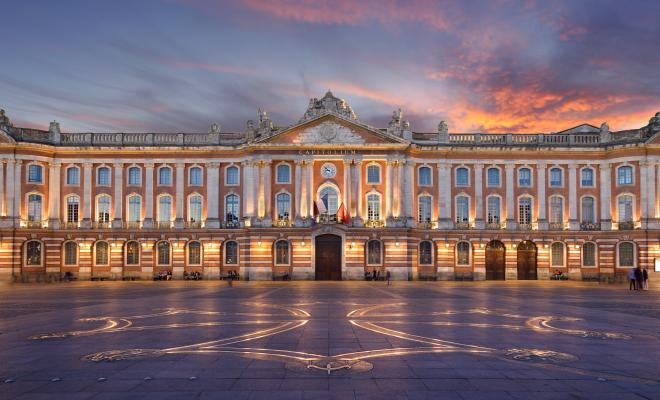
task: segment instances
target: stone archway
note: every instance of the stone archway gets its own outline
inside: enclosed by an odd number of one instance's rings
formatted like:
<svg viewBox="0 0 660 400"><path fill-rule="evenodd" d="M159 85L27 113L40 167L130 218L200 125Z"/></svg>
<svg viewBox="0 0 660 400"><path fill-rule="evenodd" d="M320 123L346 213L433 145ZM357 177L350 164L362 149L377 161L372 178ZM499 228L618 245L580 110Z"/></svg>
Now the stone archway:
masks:
<svg viewBox="0 0 660 400"><path fill-rule="evenodd" d="M486 280L505 280L505 246L500 240L492 240L487 244L485 252L486 272Z"/></svg>

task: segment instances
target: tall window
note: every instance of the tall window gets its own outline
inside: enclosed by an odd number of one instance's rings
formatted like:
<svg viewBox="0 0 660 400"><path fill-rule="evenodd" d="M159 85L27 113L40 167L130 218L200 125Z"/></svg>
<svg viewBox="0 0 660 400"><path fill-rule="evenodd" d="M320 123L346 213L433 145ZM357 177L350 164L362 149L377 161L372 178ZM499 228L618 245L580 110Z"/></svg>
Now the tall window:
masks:
<svg viewBox="0 0 660 400"><path fill-rule="evenodd" d="M531 169L527 168L520 168L518 171L518 186L523 187L531 187L532 183L531 173Z"/></svg>
<svg viewBox="0 0 660 400"><path fill-rule="evenodd" d="M564 243L560 242L554 242L551 246L551 267L562 267L565 265L564 256Z"/></svg>
<svg viewBox="0 0 660 400"><path fill-rule="evenodd" d="M197 194L189 196L189 207L188 211L189 215L189 222L201 222L202 218L202 196Z"/></svg>
<svg viewBox="0 0 660 400"><path fill-rule="evenodd" d="M622 166L617 169L617 185L632 185L633 183L633 170L632 166Z"/></svg>
<svg viewBox="0 0 660 400"><path fill-rule="evenodd" d="M500 224L500 215L501 211L500 198L496 196L489 196L487 199L487 224Z"/></svg>
<svg viewBox="0 0 660 400"><path fill-rule="evenodd" d="M280 193L276 195L277 217L278 220L289 220L290 216L290 212L291 204L290 195L287 193Z"/></svg>
<svg viewBox="0 0 660 400"><path fill-rule="evenodd" d="M327 210L327 214L333 215L337 213L339 205L339 199L337 191L333 187L326 186L321 190L319 194L320 198Z"/></svg>
<svg viewBox="0 0 660 400"><path fill-rule="evenodd" d="M382 246L380 241L376 240L370 240L367 244L367 265L382 265Z"/></svg>
<svg viewBox="0 0 660 400"><path fill-rule="evenodd" d="M419 265L433 265L433 245L431 241L421 241L419 247Z"/></svg>
<svg viewBox="0 0 660 400"><path fill-rule="evenodd" d="M43 167L39 165L33 164L32 164L28 166L28 182L31 183L42 183L43 181Z"/></svg>
<svg viewBox="0 0 660 400"><path fill-rule="evenodd" d="M594 187L594 170L591 168L583 168L581 171L581 186L584 187Z"/></svg>
<svg viewBox="0 0 660 400"><path fill-rule="evenodd" d="M141 221L141 197L136 194L130 196L128 202L128 222L137 222Z"/></svg>
<svg viewBox="0 0 660 400"><path fill-rule="evenodd" d="M285 240L278 240L275 244L275 265L290 265L290 259L289 242Z"/></svg>
<svg viewBox="0 0 660 400"><path fill-rule="evenodd" d="M191 167L189 171L189 185L192 186L201 186L203 182L202 177L202 168L198 167Z"/></svg>
<svg viewBox="0 0 660 400"><path fill-rule="evenodd" d="M427 223L431 222L432 214L432 197L427 195L419 196L418 207L418 222L423 223Z"/></svg>
<svg viewBox="0 0 660 400"><path fill-rule="evenodd" d="M469 223L469 198L466 196L456 196L456 223Z"/></svg>
<svg viewBox="0 0 660 400"><path fill-rule="evenodd" d="M29 194L28 197L28 221L42 221L42 196L38 194Z"/></svg>
<svg viewBox="0 0 660 400"><path fill-rule="evenodd" d="M140 261L140 244L136 241L130 241L126 243L126 265L139 265Z"/></svg>
<svg viewBox="0 0 660 400"><path fill-rule="evenodd" d="M225 199L225 222L238 222L239 218L239 199L238 195L230 194Z"/></svg>
<svg viewBox="0 0 660 400"><path fill-rule="evenodd" d="M42 244L38 241L34 240L26 242L26 257L25 264L28 266L42 266Z"/></svg>
<svg viewBox="0 0 660 400"><path fill-rule="evenodd" d="M418 184L421 186L431 186L432 184L432 169L429 167L424 166L419 168Z"/></svg>
<svg viewBox="0 0 660 400"><path fill-rule="evenodd" d="M368 195L367 196L367 216L369 221L376 221L380 220L380 195L373 193Z"/></svg>
<svg viewBox="0 0 660 400"><path fill-rule="evenodd" d="M229 265L234 265L238 264L238 243L235 241L226 241L225 245L224 264Z"/></svg>
<svg viewBox="0 0 660 400"><path fill-rule="evenodd" d="M110 168L106 167L99 167L97 170L97 185L102 186L110 186L111 181L110 172Z"/></svg>
<svg viewBox="0 0 660 400"><path fill-rule="evenodd" d="M375 164L372 164L367 166L367 183L370 184L379 184L380 182L380 166Z"/></svg>
<svg viewBox="0 0 660 400"><path fill-rule="evenodd" d="M77 167L73 166L66 168L66 184L69 185L79 185L80 183L80 169Z"/></svg>
<svg viewBox="0 0 660 400"><path fill-rule="evenodd" d="M135 167L130 167L128 170L128 185L131 185L136 186L141 184L141 169L138 167L133 166Z"/></svg>
<svg viewBox="0 0 660 400"><path fill-rule="evenodd" d="M549 222L556 224L562 224L564 221L563 198L559 196L550 196L550 211Z"/></svg>
<svg viewBox="0 0 660 400"><path fill-rule="evenodd" d="M72 223L79 221L79 200L78 196L71 195L67 197L67 222Z"/></svg>
<svg viewBox="0 0 660 400"><path fill-rule="evenodd" d="M235 185L239 185L239 168L235 166L230 166L226 168L226 185L234 186Z"/></svg>
<svg viewBox="0 0 660 400"><path fill-rule="evenodd" d="M563 173L562 169L556 167L550 169L550 186L553 187L561 187L563 184Z"/></svg>
<svg viewBox="0 0 660 400"><path fill-rule="evenodd" d="M631 242L622 242L618 244L618 267L635 267L635 245Z"/></svg>
<svg viewBox="0 0 660 400"><path fill-rule="evenodd" d="M456 249L456 264L461 266L470 265L470 247L471 247L470 243L465 241L457 242Z"/></svg>
<svg viewBox="0 0 660 400"><path fill-rule="evenodd" d="M618 198L618 222L633 222L633 195L620 195Z"/></svg>
<svg viewBox="0 0 660 400"><path fill-rule="evenodd" d="M460 167L456 169L456 186L462 187L466 187L469 186L469 172L468 168L462 167Z"/></svg>
<svg viewBox="0 0 660 400"><path fill-rule="evenodd" d="M103 241L97 241L95 244L95 265L108 265L109 261L109 246L107 242Z"/></svg>
<svg viewBox="0 0 660 400"><path fill-rule="evenodd" d="M500 186L501 182L500 177L500 171L498 168L492 167L487 169L487 186L495 187Z"/></svg>
<svg viewBox="0 0 660 400"><path fill-rule="evenodd" d="M596 267L596 244L592 242L585 242L582 247L582 265L585 267Z"/></svg>
<svg viewBox="0 0 660 400"><path fill-rule="evenodd" d="M172 185L172 169L169 167L161 167L158 171L158 184L167 186Z"/></svg>
<svg viewBox="0 0 660 400"><path fill-rule="evenodd" d="M164 195L159 197L159 201L158 222L167 222L171 221L172 211L172 197L168 195Z"/></svg>
<svg viewBox="0 0 660 400"><path fill-rule="evenodd" d="M595 199L590 196L584 196L581 201L581 222L588 224L595 224Z"/></svg>
<svg viewBox="0 0 660 400"><path fill-rule="evenodd" d="M110 223L110 214L111 200L110 196L106 195L100 195L97 199L97 221L100 223Z"/></svg>
<svg viewBox="0 0 660 400"><path fill-rule="evenodd" d="M78 243L71 241L64 243L64 265L67 266L77 265L78 251Z"/></svg>
<svg viewBox="0 0 660 400"><path fill-rule="evenodd" d="M518 204L518 223L524 225L528 225L532 223L532 198L524 196L520 198Z"/></svg>
<svg viewBox="0 0 660 400"><path fill-rule="evenodd" d="M188 243L188 265L201 265L201 243L197 241L192 241Z"/></svg>
<svg viewBox="0 0 660 400"><path fill-rule="evenodd" d="M287 164L280 164L277 166L276 173L276 182L280 184L286 184L291 183L291 177L290 166Z"/></svg>
<svg viewBox="0 0 660 400"><path fill-rule="evenodd" d="M162 241L157 243L156 247L157 255L157 265L170 265L170 245L167 241Z"/></svg>

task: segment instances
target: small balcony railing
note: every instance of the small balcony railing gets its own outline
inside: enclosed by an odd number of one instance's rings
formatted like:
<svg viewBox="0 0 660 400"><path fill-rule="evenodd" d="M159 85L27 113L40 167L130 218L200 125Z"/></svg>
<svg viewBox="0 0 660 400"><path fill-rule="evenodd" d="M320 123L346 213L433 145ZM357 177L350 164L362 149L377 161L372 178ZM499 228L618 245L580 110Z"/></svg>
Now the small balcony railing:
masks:
<svg viewBox="0 0 660 400"><path fill-rule="evenodd" d="M159 221L155 222L155 228L158 229L171 229L173 225L172 222L173 221Z"/></svg>
<svg viewBox="0 0 660 400"><path fill-rule="evenodd" d="M198 229L202 227L202 222L200 221L186 221L185 223L185 227L187 228L194 229Z"/></svg>
<svg viewBox="0 0 660 400"><path fill-rule="evenodd" d="M331 214L323 213L318 216L318 223L323 224L336 224L339 222L336 214Z"/></svg>
<svg viewBox="0 0 660 400"><path fill-rule="evenodd" d="M113 226L111 226L111 222L107 221L94 221L93 226L93 228L98 229L109 229Z"/></svg>
<svg viewBox="0 0 660 400"><path fill-rule="evenodd" d="M141 227L141 222L137 221L128 221L123 223L124 228L129 229L140 229Z"/></svg>
<svg viewBox="0 0 660 400"><path fill-rule="evenodd" d="M290 219L286 218L280 218L282 219L277 219L274 221L273 222L273 226L278 227L291 227L292 225L292 223Z"/></svg>
<svg viewBox="0 0 660 400"><path fill-rule="evenodd" d="M549 222L549 230L564 230L565 225L562 223L551 222L550 224Z"/></svg>
<svg viewBox="0 0 660 400"><path fill-rule="evenodd" d="M636 227L636 223L633 221L621 221L619 222L618 223L618 230L634 230Z"/></svg>
<svg viewBox="0 0 660 400"><path fill-rule="evenodd" d="M587 231L597 231L601 230L601 225L600 223L590 222L581 222L580 225L580 230Z"/></svg>
<svg viewBox="0 0 660 400"><path fill-rule="evenodd" d="M454 226L456 228L454 229L465 230L470 229L470 225L469 222L456 222Z"/></svg>
<svg viewBox="0 0 660 400"><path fill-rule="evenodd" d="M367 220L364 225L366 226L364 227L375 228L380 228L384 227L385 224L384 221L380 220Z"/></svg>
<svg viewBox="0 0 660 400"><path fill-rule="evenodd" d="M486 229L489 230L498 230L502 229L502 224L498 222L489 222L491 223L486 223Z"/></svg>
<svg viewBox="0 0 660 400"><path fill-rule="evenodd" d="M40 220L29 219L25 220L21 220L21 226L32 229L39 229L43 228L47 226L47 220Z"/></svg>
<svg viewBox="0 0 660 400"><path fill-rule="evenodd" d="M426 221L422 221L418 222L418 228L423 229L435 229L437 226L435 222L433 221L428 220Z"/></svg>
<svg viewBox="0 0 660 400"><path fill-rule="evenodd" d="M533 229L533 225L530 223L518 223L517 225L517 229L520 230L524 231L528 231Z"/></svg>
<svg viewBox="0 0 660 400"><path fill-rule="evenodd" d="M227 221L223 221L221 224L221 228L226 229L235 229L240 228L240 224L238 220L229 220Z"/></svg>
<svg viewBox="0 0 660 400"><path fill-rule="evenodd" d="M78 229L80 226L80 222L78 221L62 221L61 226L62 228L67 229Z"/></svg>

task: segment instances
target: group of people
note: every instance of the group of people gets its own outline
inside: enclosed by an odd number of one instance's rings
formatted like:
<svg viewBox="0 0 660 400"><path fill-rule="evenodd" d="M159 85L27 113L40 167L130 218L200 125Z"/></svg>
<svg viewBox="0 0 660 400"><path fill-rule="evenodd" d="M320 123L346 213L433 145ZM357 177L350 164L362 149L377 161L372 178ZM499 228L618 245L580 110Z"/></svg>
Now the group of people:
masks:
<svg viewBox="0 0 660 400"><path fill-rule="evenodd" d="M168 280L166 281L172 280L172 273L171 271L163 272L165 271L161 271L156 275L154 276L154 280L157 281Z"/></svg>
<svg viewBox="0 0 660 400"><path fill-rule="evenodd" d="M551 279L556 280L568 280L568 277L560 270L558 269L554 271L552 277L551 275Z"/></svg>
<svg viewBox="0 0 660 400"><path fill-rule="evenodd" d="M391 279L390 271L386 271L384 276L382 276L379 270L375 269L374 268L373 272L366 271L365 274L365 280L369 281L373 280L375 281L382 280L386 280L388 287L390 284L390 277Z"/></svg>
<svg viewBox="0 0 660 400"><path fill-rule="evenodd" d="M642 269L639 265L635 268L631 268L628 273L629 283L629 290L648 290L648 272L646 268Z"/></svg>
<svg viewBox="0 0 660 400"><path fill-rule="evenodd" d="M196 271L193 272L189 273L186 272L185 271L183 276L184 280L202 280L202 275L200 272Z"/></svg>

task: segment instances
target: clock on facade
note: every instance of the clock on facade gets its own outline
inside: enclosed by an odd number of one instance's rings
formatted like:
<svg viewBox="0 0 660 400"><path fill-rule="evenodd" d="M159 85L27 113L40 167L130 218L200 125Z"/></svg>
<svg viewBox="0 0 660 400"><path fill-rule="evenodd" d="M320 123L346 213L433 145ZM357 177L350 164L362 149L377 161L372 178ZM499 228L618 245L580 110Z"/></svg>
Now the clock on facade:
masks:
<svg viewBox="0 0 660 400"><path fill-rule="evenodd" d="M324 163L321 168L321 175L326 178L328 179L333 178L336 174L336 167L334 164L330 163Z"/></svg>

